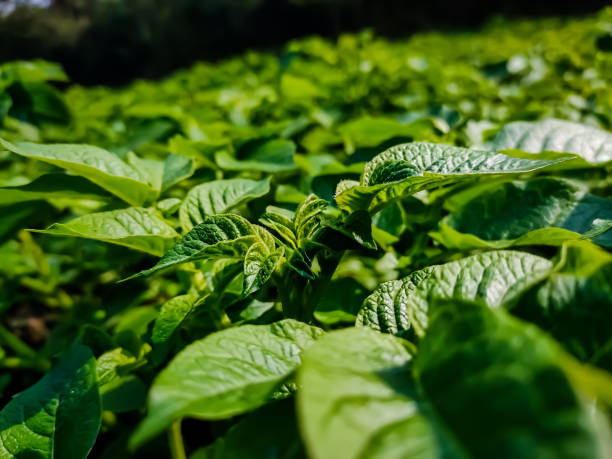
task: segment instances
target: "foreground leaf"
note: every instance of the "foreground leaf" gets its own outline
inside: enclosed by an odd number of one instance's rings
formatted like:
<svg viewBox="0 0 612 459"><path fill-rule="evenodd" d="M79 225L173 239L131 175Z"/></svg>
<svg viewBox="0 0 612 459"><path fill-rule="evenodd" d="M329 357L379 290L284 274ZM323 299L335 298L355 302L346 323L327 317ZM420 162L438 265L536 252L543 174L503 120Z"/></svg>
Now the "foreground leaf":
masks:
<svg viewBox="0 0 612 459"><path fill-rule="evenodd" d="M16 395L0 412L0 459L12 459L17 457L48 458L70 458L79 459L87 456L97 436L100 425L101 406L96 375L96 364L93 355L87 347L77 344L64 354L57 366L37 383L28 389Z"/></svg>
<svg viewBox="0 0 612 459"><path fill-rule="evenodd" d="M152 201L158 194L145 180L144 176L117 156L107 151L97 147L86 145L59 144L45 145L26 142L10 143L0 138L0 145L6 149L21 156L27 157L51 164L83 177L112 193L131 205L139 206Z"/></svg>
<svg viewBox="0 0 612 459"><path fill-rule="evenodd" d="M610 283L612 276L612 256L607 252L587 242L570 242L563 250L561 259L553 272L539 283L529 290L511 310L513 314L537 324L556 338L573 354L581 360L612 371L612 336L609 325L612 320L612 287Z"/></svg>
<svg viewBox="0 0 612 459"><path fill-rule="evenodd" d="M32 230L41 233L59 236L68 236L99 240L105 242L124 246L154 255L161 256L172 244L178 235L171 226L167 223L152 209L132 207L125 209L89 214L73 219L66 223L56 223L44 230Z"/></svg>
<svg viewBox="0 0 612 459"><path fill-rule="evenodd" d="M366 164L359 184L341 182L338 186L336 201L339 207L349 211L363 209L374 212L390 202L416 192L454 183L463 180L513 174L520 174L542 170L550 166L569 160L571 156L548 159L526 159L508 156L491 151L472 150L448 145L418 142L394 146L380 154Z"/></svg>
<svg viewBox="0 0 612 459"><path fill-rule="evenodd" d="M329 458L438 457L442 449L438 447L435 428L424 415L417 401L417 389L412 381L410 362L411 355L400 339L365 329L346 329L328 334L322 338L310 349L304 353L303 363L299 373L298 407L303 436L310 455L314 458Z"/></svg>
<svg viewBox="0 0 612 459"><path fill-rule="evenodd" d="M467 249L482 248L502 248L521 245L561 245L565 240L578 239L597 229L597 222L612 219L612 200L588 194L568 182L550 178L545 178L526 182L508 182L487 190L461 208L452 213L441 222L437 232L432 233L433 237L449 248ZM596 234L594 240L605 245L612 244L609 236Z"/></svg>
<svg viewBox="0 0 612 459"><path fill-rule="evenodd" d="M195 225L201 223L205 217L229 212L236 207L268 193L270 189L270 180L266 179L258 181L247 179L230 179L228 180L219 180L205 183L192 188L188 193L180 208L179 214L181 225L184 230L189 230Z"/></svg>
<svg viewBox="0 0 612 459"><path fill-rule="evenodd" d="M255 409L271 399L275 390L281 386L299 365L301 352L312 344L323 333L320 329L292 320L286 320L270 325L261 326L247 325L218 332L190 345L177 355L167 368L160 373L152 385L149 397L148 416L138 428L130 441L135 448L168 426L173 420L188 416L203 419L223 419Z"/></svg>
<svg viewBox="0 0 612 459"><path fill-rule="evenodd" d="M212 257L225 258L242 258L248 249L257 239L257 233L253 226L245 219L237 215L225 214L205 218L202 223L197 225L180 239L174 247L167 251L154 267L141 272L131 277L149 275L160 270L191 261L201 260Z"/></svg>
<svg viewBox="0 0 612 459"><path fill-rule="evenodd" d="M597 410L583 402L585 395L566 372L565 360L571 359L542 332L511 317L504 310L492 310L482 305L458 302L437 305L427 335L421 342L416 356L412 361L404 340L363 329L347 329L327 334L305 352L299 375L298 409L303 436L310 455L315 458L341 457L354 458L418 457L483 458L502 456L516 458L551 457L605 458L610 451L606 420Z"/></svg>
<svg viewBox="0 0 612 459"><path fill-rule="evenodd" d="M502 450L505 457L520 458L546 457L605 458L610 451L609 438L599 433L599 422L607 430L606 422L596 410L582 401L582 394L571 384L564 370L563 361L568 358L555 343L535 327L516 320L503 311L467 303L456 303L441 306L434 315L414 363L414 375L437 419L449 429L472 457L497 457Z"/></svg>
<svg viewBox="0 0 612 459"><path fill-rule="evenodd" d="M431 266L414 272L406 278L381 284L364 302L357 319L357 325L368 327L388 333L399 334L414 333L418 336L423 336L427 327L430 300L434 298L441 299L481 300L494 309L546 275L552 267L552 263L544 258L524 252L512 251L494 251L482 253L444 264Z"/></svg>
<svg viewBox="0 0 612 459"><path fill-rule="evenodd" d="M578 155L588 162L594 164L601 164L612 160L612 133L578 123L555 119L547 119L534 122L516 122L508 124L501 129L491 143L490 146L497 151L515 149L521 150L529 153L552 152L572 153Z"/></svg>

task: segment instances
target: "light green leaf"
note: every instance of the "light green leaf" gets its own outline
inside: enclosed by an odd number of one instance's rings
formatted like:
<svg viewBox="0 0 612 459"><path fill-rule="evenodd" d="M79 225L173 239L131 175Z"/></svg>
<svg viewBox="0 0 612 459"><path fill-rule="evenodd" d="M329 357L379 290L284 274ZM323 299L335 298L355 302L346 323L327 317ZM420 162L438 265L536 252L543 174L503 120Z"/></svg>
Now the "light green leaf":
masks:
<svg viewBox="0 0 612 459"><path fill-rule="evenodd" d="M260 181L236 178L238 179L220 180L204 183L193 188L189 191L182 204L179 213L180 222L184 230L189 230L195 225L202 222L205 217L229 212L238 206L268 193L270 189L270 179L268 178Z"/></svg>
<svg viewBox="0 0 612 459"><path fill-rule="evenodd" d="M147 270L142 271L131 278L150 274L183 263L211 258L243 258L248 248L259 238L254 226L241 216L230 214L207 217L186 234L169 250L163 256L155 266Z"/></svg>
<svg viewBox="0 0 612 459"><path fill-rule="evenodd" d="M131 446L137 447L168 426L176 419L188 416L203 419L224 419L252 410L271 400L274 393L291 375L301 362L300 353L322 335L322 330L293 320L285 320L269 325L246 325L217 332L186 347L155 379L149 395L148 416L136 431L131 440Z"/></svg>
<svg viewBox="0 0 612 459"><path fill-rule="evenodd" d="M432 131L432 123L427 120L419 120L408 124L402 123L392 118L378 117L372 117L368 116L348 122L340 127L340 132L347 137L351 144L357 147L373 147L378 145L387 140L397 137L420 137Z"/></svg>
<svg viewBox="0 0 612 459"><path fill-rule="evenodd" d="M130 372L147 363L144 354L138 357L121 348L116 348L99 356L96 363L96 368L103 409L118 412L123 412L135 410L143 406L146 394L146 390L142 381L135 376L130 374Z"/></svg>
<svg viewBox="0 0 612 459"><path fill-rule="evenodd" d="M412 381L410 362L411 356L401 339L364 329L345 329L327 334L305 352L299 374L298 409L303 436L310 456L314 458L355 458L414 457L418 458L441 457L434 427L427 419L417 401L417 389Z"/></svg>
<svg viewBox="0 0 612 459"><path fill-rule="evenodd" d="M165 159L163 165L163 169L161 183L161 192L166 190L175 184L193 175L195 168L194 161L190 158L178 154L170 153Z"/></svg>
<svg viewBox="0 0 612 459"><path fill-rule="evenodd" d="M297 147L292 141L285 139L264 139L251 141L241 147L236 154L236 157L232 157L226 151L220 151L215 154L215 159L219 167L226 170L253 170L267 172L271 173L292 170L296 168L293 156Z"/></svg>
<svg viewBox="0 0 612 459"><path fill-rule="evenodd" d="M414 333L418 336L423 336L427 327L427 319L430 300L434 298L440 299L481 300L492 308L497 307L543 277L550 271L552 263L544 258L524 252L512 251L493 251L475 255L441 265L434 265L414 272L404 279L383 283L366 299L358 315L357 324L385 332L396 334Z"/></svg>
<svg viewBox="0 0 612 459"><path fill-rule="evenodd" d="M318 85L308 79L286 73L283 73L280 80L280 90L284 97L290 100L303 100L312 99L318 97L323 97L327 94L325 88Z"/></svg>
<svg viewBox="0 0 612 459"><path fill-rule="evenodd" d="M393 147L380 154L366 164L359 185L339 183L335 200L342 209L349 210L367 209L374 212L392 201L420 191L451 184L463 180L513 174L522 174L541 170L573 158L569 155L552 159L527 159L508 156L490 151L472 150L448 145L419 142L414 142Z"/></svg>
<svg viewBox="0 0 612 459"><path fill-rule="evenodd" d="M76 343L64 354L56 367L38 382L26 390L16 395L0 412L0 458L8 459L32 457L49 459L58 458L68 458L81 459L87 456L97 436L100 425L101 408L96 375L96 363L89 348Z"/></svg>
<svg viewBox="0 0 612 459"><path fill-rule="evenodd" d="M612 133L578 123L555 119L547 119L534 122L516 122L508 124L501 129L491 143L490 147L498 151L503 150L517 149L530 153L551 152L572 153L578 155L588 162L594 164L601 164L612 160Z"/></svg>
<svg viewBox="0 0 612 459"><path fill-rule="evenodd" d="M153 352L154 358L157 363L161 362L166 356L170 349L173 339L176 335L181 325L193 309L197 299L194 295L187 294L175 297L167 301L161 308L159 315L156 319L153 327L151 339L153 346Z"/></svg>
<svg viewBox="0 0 612 459"><path fill-rule="evenodd" d="M0 205L29 201L52 199L93 200L100 201L109 201L113 198L101 188L85 179L81 177L65 174L46 174L25 185L10 187L4 187L0 188Z"/></svg>
<svg viewBox="0 0 612 459"><path fill-rule="evenodd" d="M445 218L440 224L438 231L430 235L449 248L467 249L482 248L502 248L521 245L560 245L567 240L578 239L596 229L599 221L612 219L612 200L588 194L569 182L550 178L544 178L525 182L508 182L487 190ZM595 241L607 242L606 236L595 234Z"/></svg>
<svg viewBox="0 0 612 459"><path fill-rule="evenodd" d="M444 425L463 446L470 456L486 458L502 456L516 458L556 457L571 458L605 458L610 451L608 433L600 434L600 429L609 429L606 422L594 406L583 401L584 395L570 381L564 369L563 361L570 358L556 344L537 328L514 319L502 310L493 310L480 305L456 302L439 306L431 319L427 334L420 344L413 371L422 393L435 413L435 418Z"/></svg>
<svg viewBox="0 0 612 459"><path fill-rule="evenodd" d="M137 206L150 202L157 196L157 192L147 183L140 172L123 161L117 156L107 151L97 147L86 145L59 144L45 145L26 142L10 143L0 138L0 145L6 149L21 156L27 157L51 164L83 177L105 189L130 204Z"/></svg>
<svg viewBox="0 0 612 459"><path fill-rule="evenodd" d="M155 255L160 256L171 246L178 235L172 227L167 223L152 209L131 207L129 208L112 211L88 214L71 220L66 223L56 223L44 230L31 230L42 233L59 236L68 236L99 240L105 242L124 246Z"/></svg>

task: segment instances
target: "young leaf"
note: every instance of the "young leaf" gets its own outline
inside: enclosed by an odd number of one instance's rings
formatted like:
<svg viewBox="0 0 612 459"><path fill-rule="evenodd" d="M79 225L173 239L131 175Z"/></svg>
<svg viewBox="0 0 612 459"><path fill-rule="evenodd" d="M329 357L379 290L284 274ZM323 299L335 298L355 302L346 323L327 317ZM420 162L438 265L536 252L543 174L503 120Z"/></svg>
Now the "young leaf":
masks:
<svg viewBox="0 0 612 459"><path fill-rule="evenodd" d="M508 182L487 190L461 208L452 213L441 222L438 231L430 235L449 248L469 249L480 248L502 248L521 245L561 245L565 240L578 239L595 229L598 221L612 219L612 200L588 194L568 182L551 178L544 178L525 182ZM603 235L595 235L595 242L607 243L607 237Z"/></svg>
<svg viewBox="0 0 612 459"><path fill-rule="evenodd" d="M152 385L149 397L148 416L138 428L131 440L131 446L137 447L168 426L173 420L188 416L204 419L224 419L252 410L271 400L275 390L281 386L300 364L300 354L322 335L322 330L293 320L286 320L269 325L247 325L214 333L188 346L159 374Z"/></svg>
<svg viewBox="0 0 612 459"><path fill-rule="evenodd" d="M283 258L285 248L281 247L275 250L262 242L255 242L248 250L245 256L244 265L244 271L243 296L247 296L256 291L266 284L273 274L278 268Z"/></svg>
<svg viewBox="0 0 612 459"><path fill-rule="evenodd" d="M0 145L6 149L16 154L51 164L83 177L87 179L132 205L139 206L152 201L157 196L157 192L146 182L142 174L115 155L107 151L97 147L86 145L55 144L51 145L43 145L26 142L10 143L0 138Z"/></svg>
<svg viewBox="0 0 612 459"><path fill-rule="evenodd" d="M181 238L174 247L167 251L154 267L140 272L130 278L148 275L163 269L191 261L202 260L208 258L242 258L248 249L258 238L256 230L247 220L237 215L227 214L207 217Z"/></svg>
<svg viewBox="0 0 612 459"><path fill-rule="evenodd" d="M293 248L297 248L297 240L296 231L294 223L295 214L284 209L273 206L268 206L265 213L260 217L259 221L261 224L274 231L282 240Z"/></svg>
<svg viewBox="0 0 612 459"><path fill-rule="evenodd" d="M359 185L340 183L335 199L339 207L348 211L363 209L374 212L392 201L419 191L454 183L462 180L512 174L520 174L542 170L553 165L569 160L572 156L563 156L552 159L526 159L508 156L491 151L472 150L448 145L419 142L414 142L393 147L380 154L366 164Z"/></svg>
<svg viewBox="0 0 612 459"><path fill-rule="evenodd" d="M234 208L251 200L269 193L270 187L270 178L258 181L238 178L239 179L220 180L209 182L196 186L189 191L180 209L179 214L181 225L184 230L190 230L193 226L202 222L205 217L229 212Z"/></svg>
<svg viewBox="0 0 612 459"><path fill-rule="evenodd" d="M171 246L178 235L172 227L167 223L152 209L132 207L125 209L89 214L76 218L65 223L56 223L44 230L31 230L37 232L59 236L68 236L99 240L105 242L124 246L155 255L160 256Z"/></svg>
<svg viewBox="0 0 612 459"><path fill-rule="evenodd" d="M401 334L412 332L421 337L425 335L430 299L435 298L442 299L481 300L492 308L497 307L546 275L552 267L552 263L544 258L524 252L506 251L494 251L482 253L444 264L431 266L414 272L404 279L383 283L365 300L357 318L357 325L365 326L388 333Z"/></svg>
<svg viewBox="0 0 612 459"><path fill-rule="evenodd" d="M323 217L322 212L329 207L329 203L313 194L310 194L298 208L295 214L294 221L295 233L297 237L298 245L302 245L307 240L311 238L320 227Z"/></svg>
<svg viewBox="0 0 612 459"><path fill-rule="evenodd" d="M529 153L552 152L572 153L578 155L588 162L594 164L601 164L612 160L612 134L608 132L582 124L556 119L547 119L534 122L515 122L505 125L497 134L489 146L498 151L503 150L518 149Z"/></svg>
<svg viewBox="0 0 612 459"><path fill-rule="evenodd" d="M49 459L58 458L86 458L97 436L100 425L101 407L97 381L95 360L89 348L76 343L64 354L56 367L39 381L28 389L16 395L0 412L0 458L32 457Z"/></svg>

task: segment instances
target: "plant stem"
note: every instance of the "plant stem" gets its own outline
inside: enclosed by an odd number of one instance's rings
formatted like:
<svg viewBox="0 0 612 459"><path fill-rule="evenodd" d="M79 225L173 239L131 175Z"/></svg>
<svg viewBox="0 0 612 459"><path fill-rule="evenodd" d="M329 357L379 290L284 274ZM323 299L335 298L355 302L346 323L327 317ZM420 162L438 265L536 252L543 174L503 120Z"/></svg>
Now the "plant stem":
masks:
<svg viewBox="0 0 612 459"><path fill-rule="evenodd" d="M41 356L34 350L7 329L2 325L0 323L0 342L9 347L16 353L19 358L16 360L8 358L2 360L4 365L14 365L14 368L29 368L39 370L43 372L48 371L51 366L49 360Z"/></svg>
<svg viewBox="0 0 612 459"><path fill-rule="evenodd" d="M0 323L0 341L10 348L18 355L22 357L29 358L37 358L37 353L31 348L21 340L2 325Z"/></svg>
<svg viewBox="0 0 612 459"><path fill-rule="evenodd" d="M172 423L170 428L168 432L169 442L169 446L171 454L172 459L186 459L186 457L181 430L181 418Z"/></svg>

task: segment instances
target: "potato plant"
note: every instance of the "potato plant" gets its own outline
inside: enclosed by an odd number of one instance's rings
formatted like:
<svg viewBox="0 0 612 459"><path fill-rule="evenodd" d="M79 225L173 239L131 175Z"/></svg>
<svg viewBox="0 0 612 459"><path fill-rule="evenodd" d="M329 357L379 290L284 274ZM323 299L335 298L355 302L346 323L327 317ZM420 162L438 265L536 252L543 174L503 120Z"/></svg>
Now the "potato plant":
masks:
<svg viewBox="0 0 612 459"><path fill-rule="evenodd" d="M612 128L612 11L584 19L496 22L475 33L422 34L393 43L366 32L329 41L314 37L293 41L277 53L252 52L218 63L200 63L158 82L138 81L124 88L53 86L68 79L59 66L41 61L4 63L0 67L0 370L0 458L168 457L182 458L401 458L408 457L609 458L612 454L610 411L612 400L612 207L611 192Z"/></svg>

